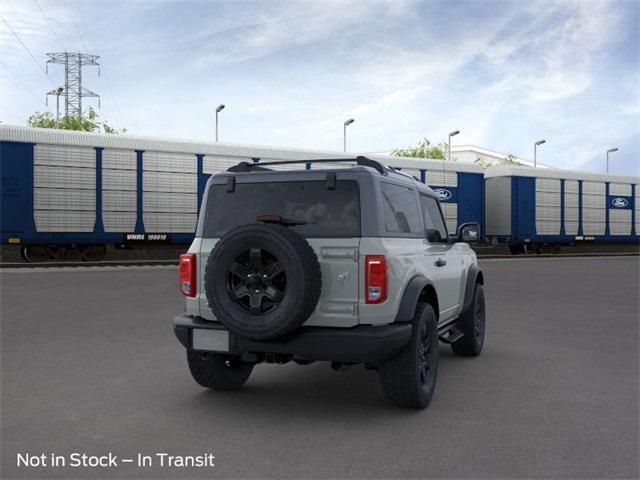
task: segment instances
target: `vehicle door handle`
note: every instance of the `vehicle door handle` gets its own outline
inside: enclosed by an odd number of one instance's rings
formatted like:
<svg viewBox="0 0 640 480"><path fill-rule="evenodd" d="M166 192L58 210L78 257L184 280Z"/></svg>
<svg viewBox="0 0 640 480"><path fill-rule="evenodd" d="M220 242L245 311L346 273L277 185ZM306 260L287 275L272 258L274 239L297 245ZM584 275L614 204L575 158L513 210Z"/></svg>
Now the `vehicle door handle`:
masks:
<svg viewBox="0 0 640 480"><path fill-rule="evenodd" d="M447 265L447 263L446 261L442 259L438 259L435 263L435 266L439 267L443 267L443 266Z"/></svg>

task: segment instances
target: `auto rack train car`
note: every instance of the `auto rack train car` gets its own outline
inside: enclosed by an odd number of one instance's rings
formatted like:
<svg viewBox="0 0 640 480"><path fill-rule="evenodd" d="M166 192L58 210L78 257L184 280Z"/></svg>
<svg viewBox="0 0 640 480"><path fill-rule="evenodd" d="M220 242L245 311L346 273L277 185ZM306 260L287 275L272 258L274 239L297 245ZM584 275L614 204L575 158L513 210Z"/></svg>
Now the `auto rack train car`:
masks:
<svg viewBox="0 0 640 480"><path fill-rule="evenodd" d="M305 160L320 158L343 158L355 156L334 152L275 148L121 135L104 134L0 125L0 170L1 182L0 243L20 245L25 260L41 261L67 257L68 253L79 254L84 260L98 260L104 257L107 245L122 246L149 243L189 244L194 234L200 202L207 179L214 172L226 169L242 161ZM448 228L453 233L458 224L472 221L484 224L484 188L483 171L479 166L460 163L384 156L372 156L377 160L402 170L433 186L440 194ZM345 164L325 165L313 168L340 168ZM285 165L280 168L306 168L298 165Z"/></svg>
<svg viewBox="0 0 640 480"><path fill-rule="evenodd" d="M485 170L486 210L486 238L491 242L508 244L513 253L526 253L530 251L539 251L546 246L556 246L581 242L618 243L639 241L640 217L640 198L639 177L598 174L552 169L536 169L523 167L497 166Z"/></svg>

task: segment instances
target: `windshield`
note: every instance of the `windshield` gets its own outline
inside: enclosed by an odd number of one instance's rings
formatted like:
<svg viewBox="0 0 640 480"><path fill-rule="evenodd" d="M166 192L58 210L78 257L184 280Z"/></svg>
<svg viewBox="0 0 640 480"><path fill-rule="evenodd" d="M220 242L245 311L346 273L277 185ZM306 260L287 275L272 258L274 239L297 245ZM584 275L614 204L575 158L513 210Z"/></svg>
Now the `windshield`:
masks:
<svg viewBox="0 0 640 480"><path fill-rule="evenodd" d="M204 236L210 238L217 238L236 226L257 222L257 217L265 215L276 215L296 224L289 227L305 237L358 237L360 233L360 207L358 183L354 180L337 180L335 189L328 189L325 181L272 182L266 183L237 183L233 192L227 192L227 185L213 185L209 191L205 215Z"/></svg>

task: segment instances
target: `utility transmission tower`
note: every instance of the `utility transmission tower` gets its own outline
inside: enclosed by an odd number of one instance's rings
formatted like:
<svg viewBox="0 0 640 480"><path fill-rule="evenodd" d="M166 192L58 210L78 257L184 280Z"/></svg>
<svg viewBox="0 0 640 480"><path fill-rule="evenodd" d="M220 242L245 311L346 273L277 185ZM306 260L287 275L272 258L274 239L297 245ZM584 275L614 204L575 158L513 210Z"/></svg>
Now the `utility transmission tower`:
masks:
<svg viewBox="0 0 640 480"><path fill-rule="evenodd" d="M47 95L56 95L58 100L61 95L65 97L65 115L73 117L82 117L82 99L85 97L98 97L98 106L100 106L100 96L96 93L82 86L82 66L101 66L97 61L100 56L81 53L46 53L49 58L46 65L48 70L48 64L63 64L65 67L65 83L64 87L59 87L47 93ZM100 74L100 68L97 73Z"/></svg>

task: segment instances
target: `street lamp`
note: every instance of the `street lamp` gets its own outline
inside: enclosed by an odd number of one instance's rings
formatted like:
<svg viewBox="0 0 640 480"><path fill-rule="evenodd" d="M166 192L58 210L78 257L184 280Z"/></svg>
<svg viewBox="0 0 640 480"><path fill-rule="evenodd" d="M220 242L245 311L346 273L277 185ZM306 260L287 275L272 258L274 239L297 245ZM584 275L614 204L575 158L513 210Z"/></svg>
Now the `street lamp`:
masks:
<svg viewBox="0 0 640 480"><path fill-rule="evenodd" d="M616 148L612 148L606 151L606 173L609 173L609 154L614 152L618 151L618 150L617 146Z"/></svg>
<svg viewBox="0 0 640 480"><path fill-rule="evenodd" d="M346 132L347 126L352 124L355 121L352 117L344 122L343 129L343 151L346 152Z"/></svg>
<svg viewBox="0 0 640 480"><path fill-rule="evenodd" d="M218 142L218 116L221 111L225 108L225 104L221 104L216 108L215 113L215 141Z"/></svg>
<svg viewBox="0 0 640 480"><path fill-rule="evenodd" d="M59 121L59 100L60 96L64 91L64 87L58 87L56 90L56 123L60 122Z"/></svg>
<svg viewBox="0 0 640 480"><path fill-rule="evenodd" d="M57 88L51 91L46 94L46 106L48 109L48 101L49 95L55 95L56 97L56 123L60 122L59 121L59 99L60 95L62 95L64 91L64 87L57 87Z"/></svg>
<svg viewBox="0 0 640 480"><path fill-rule="evenodd" d="M457 130L450 132L448 135L448 160L451 161L451 138L454 136L458 135L460 132L459 130Z"/></svg>
<svg viewBox="0 0 640 480"><path fill-rule="evenodd" d="M542 139L537 141L534 143L534 168L538 167L537 166L537 146L546 143L546 140Z"/></svg>

